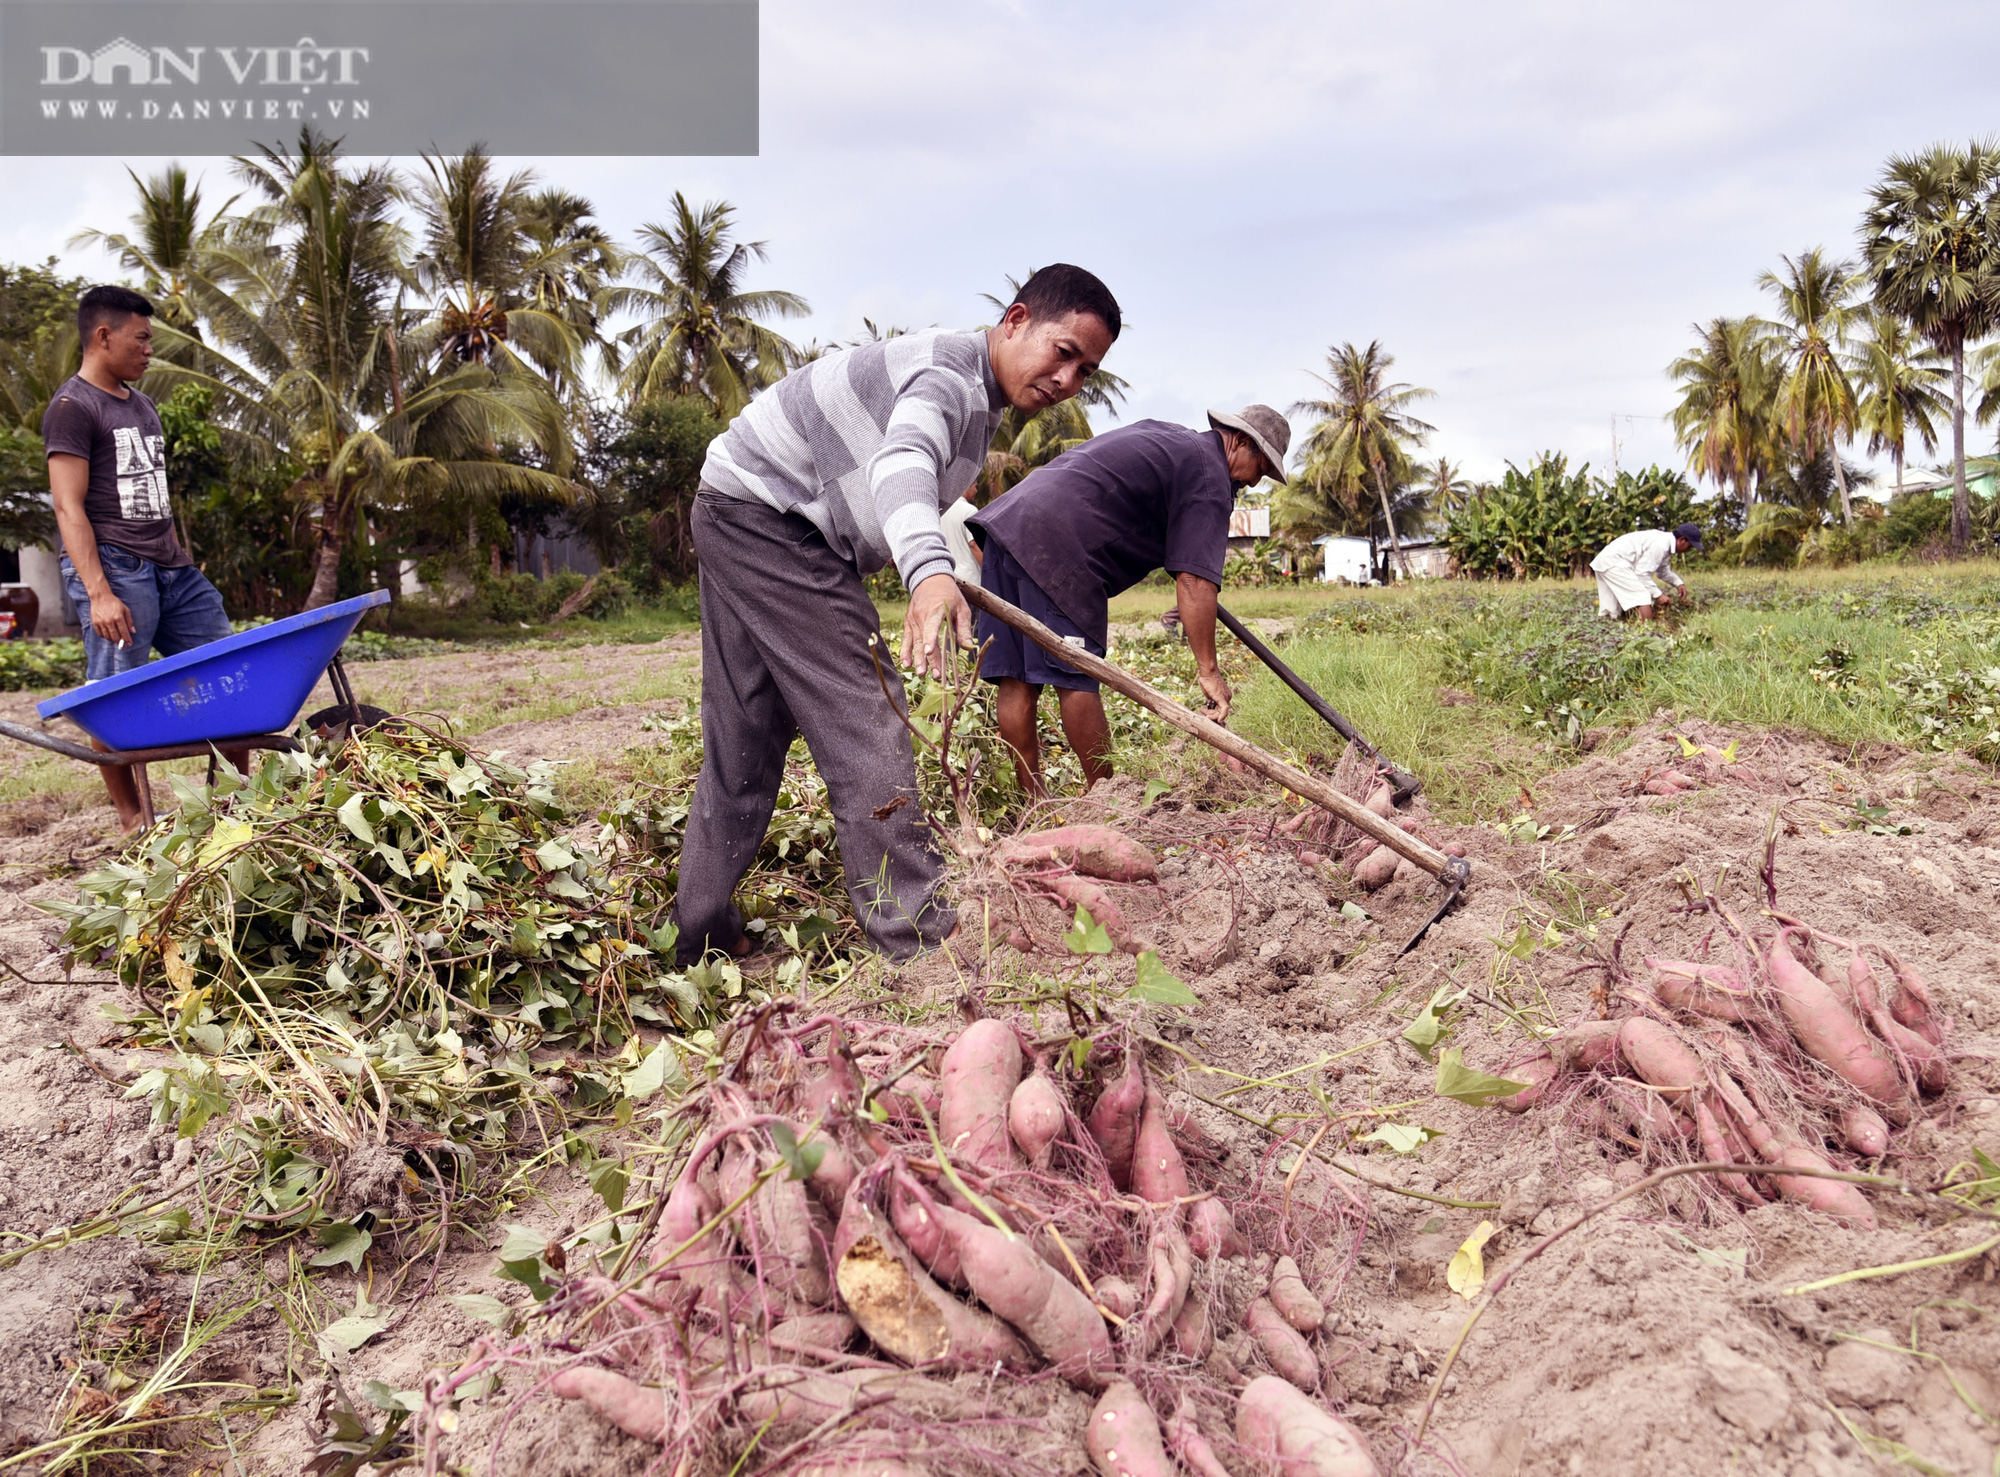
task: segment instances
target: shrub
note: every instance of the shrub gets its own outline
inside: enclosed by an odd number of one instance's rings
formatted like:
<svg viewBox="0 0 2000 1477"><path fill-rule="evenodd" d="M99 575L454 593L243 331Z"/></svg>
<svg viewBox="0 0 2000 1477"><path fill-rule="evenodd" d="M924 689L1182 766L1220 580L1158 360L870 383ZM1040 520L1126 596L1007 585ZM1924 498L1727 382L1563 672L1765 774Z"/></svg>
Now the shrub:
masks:
<svg viewBox="0 0 2000 1477"><path fill-rule="evenodd" d="M1890 550L1901 550L1919 548L1934 539L1948 537L1952 498L1924 491L1903 494L1892 498L1883 526L1883 541Z"/></svg>
<svg viewBox="0 0 2000 1477"><path fill-rule="evenodd" d="M1639 474L1621 473L1613 480L1590 477L1587 465L1571 472L1563 455L1547 451L1524 471L1511 463L1500 482L1467 502L1448 522L1442 539L1462 574L1514 578L1580 575L1605 544L1624 533L1646 528L1672 528L1684 522L1706 523L1722 511L1720 504L1698 504L1692 486L1677 473L1652 466Z"/></svg>
<svg viewBox="0 0 2000 1477"><path fill-rule="evenodd" d="M64 638L47 641L12 640L0 642L0 691L73 688L84 683L86 670L84 645L80 639Z"/></svg>
<svg viewBox="0 0 2000 1477"><path fill-rule="evenodd" d="M693 577L696 563L689 521L709 443L726 428L705 400L690 397L653 400L637 408L627 429L606 447L607 492L614 492L624 510L619 520L625 551L623 562L637 586L648 594Z"/></svg>

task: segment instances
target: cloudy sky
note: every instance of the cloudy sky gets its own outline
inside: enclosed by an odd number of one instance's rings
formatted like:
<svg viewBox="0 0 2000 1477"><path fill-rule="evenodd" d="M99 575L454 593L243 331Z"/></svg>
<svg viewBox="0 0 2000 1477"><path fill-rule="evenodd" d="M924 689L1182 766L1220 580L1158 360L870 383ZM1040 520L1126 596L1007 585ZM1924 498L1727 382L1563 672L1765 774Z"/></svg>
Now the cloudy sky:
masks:
<svg viewBox="0 0 2000 1477"><path fill-rule="evenodd" d="M1089 266L1113 286L1129 322L1107 365L1133 382L1126 414L1196 422L1203 407L1309 396L1330 344L1381 339L1403 379L1435 390L1432 449L1485 476L1548 447L1608 467L1616 428L1622 465L1679 461L1662 417L1672 401L1664 370L1702 318L1757 309L1756 274L1812 244L1850 251L1864 195L1888 154L2000 129L1990 74L2000 10L1973 0L1849 3L1349 3L1332 0L1063 4L1026 0L766 0L762 10L762 156L752 158L515 160L591 197L614 232L660 217L673 191L735 201L744 231L771 249L757 283L802 292L815 312L786 330L799 338L850 338L864 318L908 326L984 322L980 292L1057 258ZM97 273L105 260L65 245L79 227L121 227L130 207L125 162L143 174L163 161L0 159L0 259L63 257L68 271ZM225 160L190 160L217 199L228 190Z"/></svg>

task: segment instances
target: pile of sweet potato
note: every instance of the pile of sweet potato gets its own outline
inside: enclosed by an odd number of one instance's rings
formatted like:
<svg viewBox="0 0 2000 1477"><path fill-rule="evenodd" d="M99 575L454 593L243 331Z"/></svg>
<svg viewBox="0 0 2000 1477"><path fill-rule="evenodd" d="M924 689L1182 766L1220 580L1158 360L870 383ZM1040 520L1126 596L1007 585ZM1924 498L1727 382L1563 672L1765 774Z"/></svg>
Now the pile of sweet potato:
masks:
<svg viewBox="0 0 2000 1477"><path fill-rule="evenodd" d="M1925 1099L1946 1091L1950 1076L1942 1021L1923 976L1886 948L1848 941L1775 913L1768 937L1755 937L1724 909L1713 909L1735 957L1733 965L1646 957L1649 979L1616 994L1622 1015L1569 1027L1505 1070L1507 1077L1531 1084L1499 1105L1519 1113L1558 1093L1571 1074L1587 1075L1601 1127L1652 1157L1768 1164L1772 1174L1723 1176L1726 1192L1748 1206L1783 1196L1858 1226L1873 1227L1875 1213L1858 1187L1844 1182L1775 1172L1784 1169L1854 1169L1894 1151L1897 1133L1923 1115Z"/></svg>
<svg viewBox="0 0 2000 1477"><path fill-rule="evenodd" d="M1006 1020L979 1018L948 1041L887 1023L821 1019L787 1029L761 1020L739 1062L688 1105L699 1124L667 1198L642 1277L575 1276L552 1306L563 1333L554 1390L663 1448L664 1470L690 1469L764 1426L760 1453L797 1448L783 1470L850 1477L1010 1469L1020 1443L994 1431L1000 1392L1058 1378L1096 1398L1081 1442L1104 1474L1231 1476L1217 1452L1324 1477L1366 1477L1379 1471L1362 1437L1320 1400L1323 1307L1298 1262L1366 1226L1339 1208L1251 1185L1217 1186L1211 1172L1222 1161L1190 1122L1173 1114L1124 1027L1037 1041Z"/></svg>
<svg viewBox="0 0 2000 1477"><path fill-rule="evenodd" d="M1323 847L1346 867L1358 888L1373 893L1393 880L1400 868L1416 869L1394 849L1349 823L1310 806L1278 827L1280 831L1298 836L1311 845ZM1358 752L1350 745L1335 773L1334 786L1360 800L1370 812L1427 841L1433 823L1423 794L1410 797L1408 812L1398 810L1390 781L1371 766L1357 767ZM1437 840L1440 849L1453 856L1466 856L1466 846L1457 841ZM1322 859L1318 851L1306 850L1301 858L1310 862Z"/></svg>
<svg viewBox="0 0 2000 1477"><path fill-rule="evenodd" d="M1157 859L1149 847L1122 832L1100 824L1077 824L1008 836L985 850L980 858L1005 890L1054 903L1068 918L1084 907L1120 951L1136 954L1143 950L1130 918L1109 885L1158 882ZM1032 931L1017 909L1017 924L1008 941L1025 952L1036 947Z"/></svg>

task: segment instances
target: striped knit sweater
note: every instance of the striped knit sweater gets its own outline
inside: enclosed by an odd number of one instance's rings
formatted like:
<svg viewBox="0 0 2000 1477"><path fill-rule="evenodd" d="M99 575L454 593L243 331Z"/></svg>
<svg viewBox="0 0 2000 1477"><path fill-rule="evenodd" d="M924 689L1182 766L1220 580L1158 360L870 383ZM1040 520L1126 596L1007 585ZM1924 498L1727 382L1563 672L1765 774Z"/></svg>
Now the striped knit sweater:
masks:
<svg viewBox="0 0 2000 1477"><path fill-rule="evenodd" d="M809 518L836 553L867 575L892 562L910 590L929 575L952 572L953 560L940 526L941 511L966 490L978 474L1005 404L994 378L984 333L932 331L897 336L812 361L754 400L709 447L701 478L704 488Z"/></svg>

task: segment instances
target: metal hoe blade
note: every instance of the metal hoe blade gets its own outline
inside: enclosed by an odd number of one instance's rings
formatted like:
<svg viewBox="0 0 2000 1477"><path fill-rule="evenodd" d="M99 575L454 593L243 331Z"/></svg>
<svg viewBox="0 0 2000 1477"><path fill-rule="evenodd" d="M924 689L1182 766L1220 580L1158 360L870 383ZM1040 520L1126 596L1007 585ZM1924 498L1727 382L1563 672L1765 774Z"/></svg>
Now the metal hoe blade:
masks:
<svg viewBox="0 0 2000 1477"><path fill-rule="evenodd" d="M1400 958L1416 946L1436 923L1441 920L1458 899L1470 876L1470 864L1466 858L1453 857L1440 879L1445 883L1445 894L1435 911L1415 932L1399 951L1396 957Z"/></svg>

